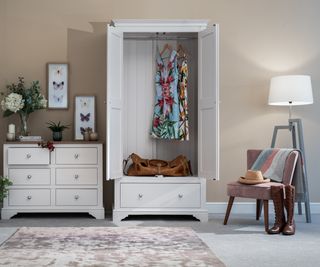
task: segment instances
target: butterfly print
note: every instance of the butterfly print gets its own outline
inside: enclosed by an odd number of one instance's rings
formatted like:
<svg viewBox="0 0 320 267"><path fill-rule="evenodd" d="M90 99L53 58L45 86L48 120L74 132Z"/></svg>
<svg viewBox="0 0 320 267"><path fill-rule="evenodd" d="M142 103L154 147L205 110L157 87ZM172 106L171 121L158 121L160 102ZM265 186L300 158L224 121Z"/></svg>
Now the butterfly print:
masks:
<svg viewBox="0 0 320 267"><path fill-rule="evenodd" d="M59 75L63 75L63 72L62 67L57 67L55 70L55 74L59 76Z"/></svg>
<svg viewBox="0 0 320 267"><path fill-rule="evenodd" d="M64 81L63 81L59 83L58 83L54 81L53 82L53 86L55 90L62 90L64 86Z"/></svg>
<svg viewBox="0 0 320 267"><path fill-rule="evenodd" d="M89 113L86 115L85 115L82 113L80 113L81 122L82 121L87 121L87 123L90 119L90 113Z"/></svg>
<svg viewBox="0 0 320 267"><path fill-rule="evenodd" d="M55 102L60 103L63 101L63 95L57 96L58 95L53 95L53 98Z"/></svg>

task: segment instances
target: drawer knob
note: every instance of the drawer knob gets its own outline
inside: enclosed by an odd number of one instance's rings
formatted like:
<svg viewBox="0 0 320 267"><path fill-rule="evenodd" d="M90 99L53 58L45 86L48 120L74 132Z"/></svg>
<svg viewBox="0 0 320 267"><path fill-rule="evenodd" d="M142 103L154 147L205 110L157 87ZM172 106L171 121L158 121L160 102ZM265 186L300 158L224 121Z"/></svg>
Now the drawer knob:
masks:
<svg viewBox="0 0 320 267"><path fill-rule="evenodd" d="M79 157L79 154L75 154L74 157L76 159L80 158Z"/></svg>
<svg viewBox="0 0 320 267"><path fill-rule="evenodd" d="M183 198L183 194L179 194L178 196L180 199Z"/></svg>
<svg viewBox="0 0 320 267"><path fill-rule="evenodd" d="M140 193L138 196L140 200L143 196L144 195Z"/></svg>
<svg viewBox="0 0 320 267"><path fill-rule="evenodd" d="M28 176L27 174L27 178L30 179L32 178L32 175L29 174Z"/></svg>
<svg viewBox="0 0 320 267"><path fill-rule="evenodd" d="M31 154L27 154L26 156L28 160L29 159L31 158Z"/></svg>
<svg viewBox="0 0 320 267"><path fill-rule="evenodd" d="M26 199L31 200L32 198L32 196L30 195L26 197L28 198Z"/></svg>
<svg viewBox="0 0 320 267"><path fill-rule="evenodd" d="M75 195L74 197L76 201L77 200L79 199L79 195Z"/></svg>
<svg viewBox="0 0 320 267"><path fill-rule="evenodd" d="M76 173L74 176L75 179L78 179L79 177L78 173L77 175Z"/></svg>

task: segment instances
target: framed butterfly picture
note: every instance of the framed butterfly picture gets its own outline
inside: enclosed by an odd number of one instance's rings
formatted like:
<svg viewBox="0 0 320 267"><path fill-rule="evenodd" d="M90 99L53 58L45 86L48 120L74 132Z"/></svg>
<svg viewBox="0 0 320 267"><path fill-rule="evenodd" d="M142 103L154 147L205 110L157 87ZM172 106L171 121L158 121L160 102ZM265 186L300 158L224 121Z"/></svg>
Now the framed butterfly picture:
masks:
<svg viewBox="0 0 320 267"><path fill-rule="evenodd" d="M93 131L97 130L94 128L96 127L95 122L96 111L95 102L95 96L75 96L75 117L74 121L75 121L74 125L75 135L75 140L83 140L83 134L86 128L91 128L92 132Z"/></svg>
<svg viewBox="0 0 320 267"><path fill-rule="evenodd" d="M69 84L68 80L69 72L69 67L68 63L47 63L47 93L48 105L48 109L68 109L68 98Z"/></svg>

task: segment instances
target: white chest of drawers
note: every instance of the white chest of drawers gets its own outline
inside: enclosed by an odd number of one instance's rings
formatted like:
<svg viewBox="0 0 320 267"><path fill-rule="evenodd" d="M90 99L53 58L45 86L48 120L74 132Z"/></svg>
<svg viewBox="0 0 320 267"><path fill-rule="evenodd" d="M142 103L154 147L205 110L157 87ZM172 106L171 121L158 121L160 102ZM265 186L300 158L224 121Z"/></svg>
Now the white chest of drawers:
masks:
<svg viewBox="0 0 320 267"><path fill-rule="evenodd" d="M54 144L55 150L52 152L45 148L40 148L37 144L27 143L9 143L4 145L4 175L9 177L13 184L9 189L8 197L4 201L1 215L2 219L9 219L17 213L31 213L40 212L44 213L57 212L66 212L70 213L79 212L86 212L98 219L104 219L103 197L102 182L103 184L102 171L102 144L76 142L78 143L64 143Z"/></svg>

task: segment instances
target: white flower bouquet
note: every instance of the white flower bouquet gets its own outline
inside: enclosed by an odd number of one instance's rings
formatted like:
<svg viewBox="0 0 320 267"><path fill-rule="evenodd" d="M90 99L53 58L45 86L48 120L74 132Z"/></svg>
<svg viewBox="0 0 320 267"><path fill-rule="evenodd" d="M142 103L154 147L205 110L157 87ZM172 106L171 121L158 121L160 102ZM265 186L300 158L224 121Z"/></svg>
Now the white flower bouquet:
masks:
<svg viewBox="0 0 320 267"><path fill-rule="evenodd" d="M23 77L18 77L18 83L16 84L12 83L12 84L6 86L7 90L7 94L1 93L4 97L1 102L1 106L3 111L3 116L7 117L13 114L18 113L20 117L22 125L21 134L26 135L28 134L27 129L27 121L29 114L39 109L45 109L47 106L47 101L44 95L41 94L41 90L40 88L39 81L33 81L28 89L25 85Z"/></svg>

